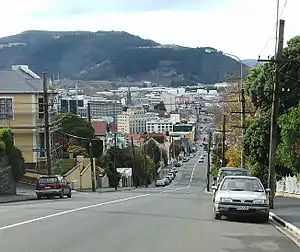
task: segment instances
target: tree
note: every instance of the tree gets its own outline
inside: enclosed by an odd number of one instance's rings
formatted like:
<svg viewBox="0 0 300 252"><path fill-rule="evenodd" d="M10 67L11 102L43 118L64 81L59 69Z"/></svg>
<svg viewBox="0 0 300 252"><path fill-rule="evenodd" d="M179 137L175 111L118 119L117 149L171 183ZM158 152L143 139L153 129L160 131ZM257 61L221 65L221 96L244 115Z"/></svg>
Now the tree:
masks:
<svg viewBox="0 0 300 252"><path fill-rule="evenodd" d="M279 114L283 114L290 108L295 106L299 103L300 99L299 94L300 89L299 85L300 67L299 69L300 55L300 36L297 36L288 41L287 46L283 52L283 58L286 59L283 66L279 70L282 76L281 80L281 84L284 90L280 90L279 97L280 95L280 105ZM250 98L253 104L258 108L264 111L270 110L272 99L273 85L274 81L275 67L273 63L265 63L267 64L260 65L252 69L252 70L245 80L245 89L246 93Z"/></svg>
<svg viewBox="0 0 300 252"><path fill-rule="evenodd" d="M244 143L243 141L245 153L248 157L247 161L247 165L249 165L252 175L259 177L262 181L265 186L267 184L268 172L268 156L269 152L270 132L270 111L263 113L259 116L248 122L246 133L244 137Z"/></svg>
<svg viewBox="0 0 300 252"><path fill-rule="evenodd" d="M182 150L180 141L173 141L170 145L169 150L170 156L173 157L174 157L174 151L175 153L175 157L176 157L180 154L181 150Z"/></svg>
<svg viewBox="0 0 300 252"><path fill-rule="evenodd" d="M227 163L226 167L240 167L241 163L241 151L240 149L236 149L232 147L229 147L226 152L225 154L226 162Z"/></svg>
<svg viewBox="0 0 300 252"><path fill-rule="evenodd" d="M93 157L97 158L101 156L103 151L103 140L95 140L94 129L90 123L84 119L72 113L64 113L59 116L59 120L61 120L61 129L64 134L65 132L68 140L60 139L66 151L70 146L77 146L75 145L86 148L86 153L89 153L89 138L93 139L92 143L93 151ZM74 137L68 135L68 134L76 136Z"/></svg>
<svg viewBox="0 0 300 252"><path fill-rule="evenodd" d="M73 156L74 158L79 155L86 157L88 157L88 155L85 148L82 147L77 145L73 145L69 147L67 151L69 152L67 153L73 153Z"/></svg>
<svg viewBox="0 0 300 252"><path fill-rule="evenodd" d="M153 109L161 111L166 111L166 109L165 105L163 101L162 101L153 107L155 108Z"/></svg>
<svg viewBox="0 0 300 252"><path fill-rule="evenodd" d="M154 169L154 162L149 155L144 156L142 150L136 148L135 153L135 171L136 175L135 179L137 179L137 185L143 185L146 180L148 184L152 180L153 176ZM110 182L110 186L114 186L117 181L116 181L116 172L114 168L114 146L107 151L105 155L100 158L97 162L101 167L103 167L109 178ZM116 168L129 167L133 168L133 159L131 154L132 152L130 148L123 149L117 148L116 151ZM119 179L119 176L117 176L117 179ZM146 164L146 166L143 165Z"/></svg>
<svg viewBox="0 0 300 252"><path fill-rule="evenodd" d="M65 134L66 133L80 137L89 139L94 137L94 130L91 124L87 121L79 116L72 113L65 113L58 116L61 121L61 132L62 130ZM80 142L80 140L77 141Z"/></svg>
<svg viewBox="0 0 300 252"><path fill-rule="evenodd" d="M290 109L289 112L279 117L279 126L281 130L281 142L279 146L277 151L279 158L280 162L289 168L295 173L300 173L300 130L299 132L300 126L300 102L298 106Z"/></svg>
<svg viewBox="0 0 300 252"><path fill-rule="evenodd" d="M0 149L2 149L0 152L2 155L1 159L2 157L7 158L9 165L11 166L15 181L19 181L21 179L25 172L24 159L22 153L19 149L14 146L14 136L12 131L8 128L2 128L4 129L0 129Z"/></svg>

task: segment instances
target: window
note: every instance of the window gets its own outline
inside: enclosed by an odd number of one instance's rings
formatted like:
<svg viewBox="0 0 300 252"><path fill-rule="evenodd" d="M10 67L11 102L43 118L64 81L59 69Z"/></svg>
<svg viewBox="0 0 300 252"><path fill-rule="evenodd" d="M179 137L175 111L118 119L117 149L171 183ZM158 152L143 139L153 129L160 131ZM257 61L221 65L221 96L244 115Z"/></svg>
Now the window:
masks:
<svg viewBox="0 0 300 252"><path fill-rule="evenodd" d="M43 119L44 117L44 99L42 98L38 98L38 108L39 112L38 110L39 114L39 119Z"/></svg>
<svg viewBox="0 0 300 252"><path fill-rule="evenodd" d="M13 118L13 98L9 97L0 97L0 120L14 119Z"/></svg>
<svg viewBox="0 0 300 252"><path fill-rule="evenodd" d="M239 191L245 191L258 192L262 192L264 191L262 186L258 179L246 178L225 178L221 187L220 190Z"/></svg>

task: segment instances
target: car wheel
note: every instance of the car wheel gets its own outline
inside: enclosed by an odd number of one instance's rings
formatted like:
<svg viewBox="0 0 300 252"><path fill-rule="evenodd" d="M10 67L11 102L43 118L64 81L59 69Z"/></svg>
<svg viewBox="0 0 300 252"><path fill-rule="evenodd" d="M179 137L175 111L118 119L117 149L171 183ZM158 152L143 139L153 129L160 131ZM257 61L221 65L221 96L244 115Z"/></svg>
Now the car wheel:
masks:
<svg viewBox="0 0 300 252"><path fill-rule="evenodd" d="M221 219L221 215L217 213L214 214L214 219L216 220L220 220Z"/></svg>
<svg viewBox="0 0 300 252"><path fill-rule="evenodd" d="M41 195L37 195L37 199L40 200L42 198Z"/></svg>
<svg viewBox="0 0 300 252"><path fill-rule="evenodd" d="M67 195L68 198L71 198L72 194L71 196L71 189Z"/></svg>
<svg viewBox="0 0 300 252"><path fill-rule="evenodd" d="M261 222L263 223L267 223L269 220L269 214L266 214L261 217Z"/></svg>
<svg viewBox="0 0 300 252"><path fill-rule="evenodd" d="M220 220L221 219L221 215L215 211L215 207L213 210L214 219L216 220Z"/></svg>

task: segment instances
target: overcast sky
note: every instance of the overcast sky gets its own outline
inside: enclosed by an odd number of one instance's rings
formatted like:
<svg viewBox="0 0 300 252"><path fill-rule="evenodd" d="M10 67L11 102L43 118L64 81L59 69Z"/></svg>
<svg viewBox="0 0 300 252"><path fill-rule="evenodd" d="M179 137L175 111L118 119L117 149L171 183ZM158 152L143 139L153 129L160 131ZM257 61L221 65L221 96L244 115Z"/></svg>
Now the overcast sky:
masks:
<svg viewBox="0 0 300 252"><path fill-rule="evenodd" d="M275 46L276 0L25 0L1 0L0 18L1 26L0 33L1 37L18 33L27 30L37 29L46 30L87 30L91 31L104 30L119 30L124 31L165 44L176 44L195 47L211 46L228 53L234 54L243 59L248 58L257 58L259 54L263 57L273 54ZM285 40L289 39L294 36L300 34L300 0L288 0L281 17L286 20ZM281 0L281 10L285 4L286 0Z"/></svg>

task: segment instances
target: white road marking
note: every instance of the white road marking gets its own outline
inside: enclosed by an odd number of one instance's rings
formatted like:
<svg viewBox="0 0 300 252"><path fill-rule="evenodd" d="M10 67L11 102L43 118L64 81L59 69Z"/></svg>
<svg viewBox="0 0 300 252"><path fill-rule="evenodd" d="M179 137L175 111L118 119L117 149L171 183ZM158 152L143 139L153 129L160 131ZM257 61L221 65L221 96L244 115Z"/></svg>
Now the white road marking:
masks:
<svg viewBox="0 0 300 252"><path fill-rule="evenodd" d="M78 208L68 210L56 213L33 219L17 223L4 226L0 227L0 231L16 227L28 224L55 217L63 215L69 214L80 211L84 210L101 206L111 204L123 202L131 200L148 196L152 195L150 194L142 194L144 195L139 195L137 196L120 199L104 202L96 204Z"/></svg>
<svg viewBox="0 0 300 252"><path fill-rule="evenodd" d="M189 182L191 183L193 179L195 167L196 167L200 159L201 158L199 158L194 165L192 171Z"/></svg>
<svg viewBox="0 0 300 252"><path fill-rule="evenodd" d="M186 189L190 187L190 185L187 186L178 188L167 190L162 191L159 193L164 193L171 192L175 191L182 190Z"/></svg>

